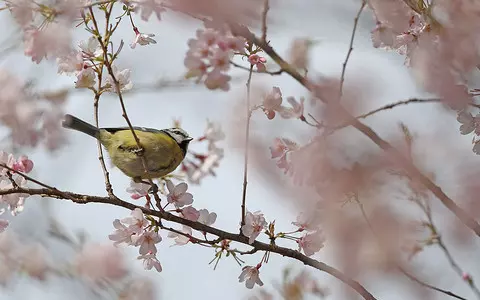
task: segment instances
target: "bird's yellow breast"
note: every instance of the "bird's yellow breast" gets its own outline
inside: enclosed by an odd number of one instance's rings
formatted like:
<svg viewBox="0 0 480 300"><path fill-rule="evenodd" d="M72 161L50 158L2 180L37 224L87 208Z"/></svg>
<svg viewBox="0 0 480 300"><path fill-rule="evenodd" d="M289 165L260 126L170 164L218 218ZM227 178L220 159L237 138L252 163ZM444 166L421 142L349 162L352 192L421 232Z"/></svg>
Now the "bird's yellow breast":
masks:
<svg viewBox="0 0 480 300"><path fill-rule="evenodd" d="M150 179L162 177L174 171L183 160L184 154L177 142L164 132L149 132L134 130L144 150L143 155L145 159L147 167L146 173L141 156L137 153L138 147L131 130L121 130L114 133L110 133L105 130L100 130L100 140L107 150L112 161L115 166L128 176L134 178Z"/></svg>

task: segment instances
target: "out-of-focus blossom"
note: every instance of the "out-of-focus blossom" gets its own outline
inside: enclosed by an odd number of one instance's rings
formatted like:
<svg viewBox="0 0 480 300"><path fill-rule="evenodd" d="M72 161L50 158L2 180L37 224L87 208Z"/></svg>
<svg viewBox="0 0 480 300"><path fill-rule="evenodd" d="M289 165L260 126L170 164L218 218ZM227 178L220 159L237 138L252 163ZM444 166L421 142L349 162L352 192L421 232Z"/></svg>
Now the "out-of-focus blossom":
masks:
<svg viewBox="0 0 480 300"><path fill-rule="evenodd" d="M299 103L294 97L288 97L287 100L291 106L291 108L285 108L280 111L279 112L282 117L286 119L295 118L303 118L304 116L304 102L305 100L302 96Z"/></svg>
<svg viewBox="0 0 480 300"><path fill-rule="evenodd" d="M241 228L242 232L245 236L249 237L249 243L252 244L262 231L266 228L267 224L267 223L263 215L263 214L258 211L257 211L253 213L247 211L246 215L245 216L245 223Z"/></svg>
<svg viewBox="0 0 480 300"><path fill-rule="evenodd" d="M86 279L90 280L93 282L99 283L105 280L118 280L124 278L127 274L127 270L124 261L124 257L122 253L118 248L108 244L95 244L94 243L85 245L75 259L74 264L76 272Z"/></svg>
<svg viewBox="0 0 480 300"><path fill-rule="evenodd" d="M34 15L35 12L33 8L33 3L32 1L24 0L11 0L7 2L6 3L6 4L12 14L14 18L20 26L24 28L28 26L32 22Z"/></svg>
<svg viewBox="0 0 480 300"><path fill-rule="evenodd" d="M154 286L152 281L147 278L136 278L130 282L126 285L124 285L124 289L119 293L119 300L153 300L157 299L155 296L155 291Z"/></svg>
<svg viewBox="0 0 480 300"><path fill-rule="evenodd" d="M161 15L165 10L165 9L162 3L164 1L160 0L142 0L137 3L139 9L135 10L140 12L141 17L143 21L148 21L152 14L153 13L156 15L158 20L161 20Z"/></svg>
<svg viewBox="0 0 480 300"><path fill-rule="evenodd" d="M255 266L245 266L242 270L241 274L239 276L239 282L245 282L245 284L248 289L252 289L254 286L256 284L263 287L263 283L260 278L259 266L253 267Z"/></svg>
<svg viewBox="0 0 480 300"><path fill-rule="evenodd" d="M71 35L69 29L65 26L58 23L49 23L49 25L40 30L34 27L25 29L24 33L25 55L31 57L33 62L40 63L44 58L51 57L59 57L68 54L71 50L70 44L71 42Z"/></svg>
<svg viewBox="0 0 480 300"><path fill-rule="evenodd" d="M299 246L299 251L303 250L306 256L310 256L317 252L322 248L323 248L325 239L322 232L318 231L313 233L308 233L301 237L297 242Z"/></svg>
<svg viewBox="0 0 480 300"><path fill-rule="evenodd" d="M209 143L214 143L225 139L225 134L222 129L219 123L213 122L209 120L207 120L207 127L204 132L204 139L208 140Z"/></svg>
<svg viewBox="0 0 480 300"><path fill-rule="evenodd" d="M82 40L78 45L80 49L82 56L85 60L94 59L98 57L102 57L103 53L99 42L97 38L93 36L91 36L86 40Z"/></svg>
<svg viewBox="0 0 480 300"><path fill-rule="evenodd" d="M185 245L189 242L190 242L190 236L192 236L192 229L189 227L184 225L181 230L185 235L173 232L169 232L168 237L170 238L174 238L175 240L175 245L176 245L180 246Z"/></svg>
<svg viewBox="0 0 480 300"><path fill-rule="evenodd" d="M205 78L204 83L208 89L220 89L226 91L230 89L229 81L231 77L225 73L230 67L230 62L235 52L239 52L239 47L244 48L245 43L243 38L233 36L229 33L212 28L206 28L197 30L196 39L190 39L188 42L189 49L187 52L184 63L188 70L185 77L188 78L196 77L198 82Z"/></svg>
<svg viewBox="0 0 480 300"><path fill-rule="evenodd" d="M74 73L79 72L83 69L84 65L84 62L82 53L78 51L71 51L71 52L63 56L58 57L57 59L58 69L58 73L61 74L65 73L66 74L70 74Z"/></svg>
<svg viewBox="0 0 480 300"><path fill-rule="evenodd" d="M134 41L130 44L130 46L133 50L135 48L137 44L143 46L151 44L156 44L157 42L152 38L156 35L154 34L147 34L139 32L138 29L134 28L135 34L136 34L135 37Z"/></svg>
<svg viewBox="0 0 480 300"><path fill-rule="evenodd" d="M277 87L273 87L270 93L269 93L264 97L263 102L263 108L266 115L268 119L272 119L274 118L276 114L275 112L281 111L283 109L282 104L283 98L282 100L282 95L281 90Z"/></svg>
<svg viewBox="0 0 480 300"><path fill-rule="evenodd" d="M9 225L9 221L4 219L0 219L0 233L4 232Z"/></svg>
<svg viewBox="0 0 480 300"><path fill-rule="evenodd" d="M302 213L297 216L297 217L295 222L291 223L296 226L301 230L312 231L316 231L319 229L320 225L320 219L318 215L319 214L313 213L308 214L306 213Z"/></svg>
<svg viewBox="0 0 480 300"><path fill-rule="evenodd" d="M12 168L16 171L22 172L25 173L29 173L33 168L33 163L27 156L23 155L22 155L13 163Z"/></svg>
<svg viewBox="0 0 480 300"><path fill-rule="evenodd" d="M313 45L313 41L307 38L297 38L292 41L289 49L288 62L294 67L298 69L304 70L308 69L309 64L310 62L309 51L312 45Z"/></svg>
<svg viewBox="0 0 480 300"><path fill-rule="evenodd" d="M36 244L34 245L30 245L26 247L22 250L20 254L19 259L21 263L21 268L30 276L35 278L39 280L44 280L49 269L48 258L48 253L46 249L40 244Z"/></svg>

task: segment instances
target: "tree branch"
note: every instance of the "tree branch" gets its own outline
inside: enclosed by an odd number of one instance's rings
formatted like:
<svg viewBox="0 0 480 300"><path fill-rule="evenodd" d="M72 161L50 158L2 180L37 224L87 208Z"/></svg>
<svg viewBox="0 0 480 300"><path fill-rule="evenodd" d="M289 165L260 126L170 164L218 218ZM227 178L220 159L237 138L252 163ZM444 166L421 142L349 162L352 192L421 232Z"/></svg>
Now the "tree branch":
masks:
<svg viewBox="0 0 480 300"><path fill-rule="evenodd" d="M338 103L333 103L341 114L345 116L349 124L350 124L369 138L382 149L387 152L391 153L407 173L413 178L417 180L428 189L452 212L468 227L480 238L480 224L470 216L442 191L442 189L436 185L427 177L423 174L396 149L389 143L380 137L377 133L354 117L342 106ZM253 34L249 29L244 26L232 23L229 23L231 29L234 34L242 36L263 49L282 69L311 92L312 88L310 82L281 57L277 53L269 44L264 42Z"/></svg>
<svg viewBox="0 0 480 300"><path fill-rule="evenodd" d="M48 188L39 188L35 189L27 188L20 188L5 190L0 190L0 195L19 194L38 195L42 197L48 197L56 199L68 199L77 204L100 203L109 204L131 210L138 208L142 210L144 214L154 216L164 220L188 226L198 231L208 233L217 236L220 240L229 240L253 247L257 251L267 251L272 252L295 259L309 266L332 275L349 286L362 296L365 300L376 300L376 298L364 288L361 284L345 275L340 271L324 263L308 257L295 250L290 249L257 241L249 245L249 238L239 234L230 233L201 223L188 220L164 211L157 211L141 206L136 205L122 200L116 196L112 197L107 197L88 195L62 191L52 187ZM49 186L36 180L31 180L44 186Z"/></svg>

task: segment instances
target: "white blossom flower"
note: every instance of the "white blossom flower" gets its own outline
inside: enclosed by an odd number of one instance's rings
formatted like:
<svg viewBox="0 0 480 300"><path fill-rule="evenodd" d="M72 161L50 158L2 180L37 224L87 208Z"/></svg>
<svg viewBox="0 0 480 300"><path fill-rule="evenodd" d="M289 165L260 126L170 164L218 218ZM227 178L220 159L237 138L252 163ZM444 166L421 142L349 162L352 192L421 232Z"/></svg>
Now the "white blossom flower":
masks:
<svg viewBox="0 0 480 300"><path fill-rule="evenodd" d="M162 267L155 254L151 253L146 253L148 254L138 256L138 259L143 259L143 262L145 270L150 270L153 268L155 268L157 272L161 272L162 271Z"/></svg>
<svg viewBox="0 0 480 300"><path fill-rule="evenodd" d="M192 230L190 227L183 225L183 227L181 231L187 235L184 235L173 232L169 232L168 237L176 239L175 240L175 245L181 246L186 244L190 241L190 237L188 236L192 236Z"/></svg>
<svg viewBox="0 0 480 300"><path fill-rule="evenodd" d="M217 214L213 212L211 213L206 209L203 209L199 210L200 215L198 219L198 222L204 224L208 226L213 225L216 220L217 216Z"/></svg>
<svg viewBox="0 0 480 300"><path fill-rule="evenodd" d="M145 218L143 213L140 208L136 208L131 212L131 216L126 218L122 219L122 223L129 225L128 230L133 233L142 233L144 228L148 226L148 222Z"/></svg>
<svg viewBox="0 0 480 300"><path fill-rule="evenodd" d="M138 30L137 29L134 41L130 44L130 46L133 50L135 48L137 44L144 46L150 44L154 44L158 43L152 38L156 35L154 34L147 34L138 32Z"/></svg>
<svg viewBox="0 0 480 300"><path fill-rule="evenodd" d="M248 289L252 289L256 283L258 286L263 286L263 282L261 280L259 276L259 267L249 266L245 266L242 270L241 274L239 276L239 281L240 283L245 281L245 284Z"/></svg>
<svg viewBox="0 0 480 300"><path fill-rule="evenodd" d="M77 75L77 80L75 83L75 87L78 88L89 88L94 86L96 81L95 82L96 75L93 69L89 67L85 68L83 68Z"/></svg>
<svg viewBox="0 0 480 300"><path fill-rule="evenodd" d="M115 219L113 223L114 228L116 229L113 233L109 235L109 239L113 241L115 246L116 245L123 243L130 244L132 243L131 237L133 233L124 225L121 223L119 219Z"/></svg>
<svg viewBox="0 0 480 300"><path fill-rule="evenodd" d="M191 220L192 221L196 221L198 220L200 216L200 212L192 206L188 206L183 208L182 207L181 213L185 219Z"/></svg>
<svg viewBox="0 0 480 300"><path fill-rule="evenodd" d="M118 81L119 85L120 91L123 92L127 91L133 88L133 85L130 79L130 69L125 69L119 72L116 66L112 66L112 70L116 80ZM110 85L109 91L117 93L116 88L115 82L112 76L108 76L106 80L108 82L106 83Z"/></svg>
<svg viewBox="0 0 480 300"><path fill-rule="evenodd" d="M170 180L166 180L166 185L169 192L167 195L167 199L168 203L172 203L176 206L174 207L180 208L186 205L189 205L193 203L193 196L192 194L187 192L188 187L188 183L182 182L175 186Z"/></svg>
<svg viewBox="0 0 480 300"><path fill-rule="evenodd" d="M139 246L140 246L139 252L141 255L145 255L149 253L153 253L153 254L157 253L157 251L156 244L160 242L162 239L160 235L155 231L154 230L150 230L144 232L140 234L136 234L132 236L132 241L134 245Z"/></svg>
<svg viewBox="0 0 480 300"><path fill-rule="evenodd" d="M249 242L251 245L254 241L267 225L267 223L264 218L263 214L258 211L253 213L247 211L247 212L245 216L245 223L241 228L242 232L245 236L249 237Z"/></svg>

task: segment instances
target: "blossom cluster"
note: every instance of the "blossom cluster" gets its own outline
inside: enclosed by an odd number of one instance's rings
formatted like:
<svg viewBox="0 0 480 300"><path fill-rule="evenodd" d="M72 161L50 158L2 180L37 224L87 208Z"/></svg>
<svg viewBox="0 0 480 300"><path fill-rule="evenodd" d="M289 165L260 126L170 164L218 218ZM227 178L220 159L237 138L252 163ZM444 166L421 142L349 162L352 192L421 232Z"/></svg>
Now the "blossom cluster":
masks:
<svg viewBox="0 0 480 300"><path fill-rule="evenodd" d="M461 124L460 128L460 132L463 136L469 134L473 132L477 138L474 142L473 152L480 155L480 113L474 116L466 110L458 111L457 117L457 121Z"/></svg>
<svg viewBox="0 0 480 300"><path fill-rule="evenodd" d="M291 107L286 107L282 105L283 99L281 91L279 87L273 87L271 91L264 97L262 107L264 112L268 119L273 119L278 112L282 118L287 119L297 118L298 119L304 119L304 102L305 100L302 96L299 103L293 96L287 97L287 101Z"/></svg>
<svg viewBox="0 0 480 300"><path fill-rule="evenodd" d="M230 89L229 81L231 77L225 73L230 69L230 62L232 58L236 53L245 54L245 39L233 36L227 29L207 28L205 29L198 29L196 33L196 37L188 41L189 50L187 52L184 63L188 70L186 78L197 78L197 82L203 81L206 87L211 90L220 89L226 91Z"/></svg>
<svg viewBox="0 0 480 300"><path fill-rule="evenodd" d="M468 104L473 102L473 95L468 89L469 78L480 63L480 53L478 49L477 34L480 22L479 12L480 6L477 2L462 0L454 2L445 0L433 1L408 1L394 0L390 1L374 0L369 0L368 4L372 9L376 18L377 26L372 32L373 46L394 49L406 57L406 63L411 66L418 82L424 87L426 91L437 95L452 108L460 112L459 119L469 122L467 115L461 111L465 109ZM474 152L478 154L478 150L475 145Z"/></svg>
<svg viewBox="0 0 480 300"><path fill-rule="evenodd" d="M160 272L162 269L160 263L156 257L157 250L156 246L162 239L158 232L158 226L148 221L141 210L138 208L132 211L131 216L120 221L118 219L114 221L115 232L108 237L117 244L124 243L128 245L139 246L139 259L143 259L145 268L149 270L153 268ZM210 212L206 209L197 209L192 206L193 202L193 195L187 191L188 187L188 183L182 182L176 185L169 179L164 179L168 192L165 191L167 203L162 209L167 209L170 204L174 206L173 212L188 220L198 222L209 226L215 223L217 216L215 212ZM149 197L150 186L143 183L135 183L132 181L130 186L127 190L133 199L139 199L143 197ZM188 243L192 234L192 229L187 226L183 226L180 234L176 232L170 232L168 237L175 238L175 245L184 245Z"/></svg>
<svg viewBox="0 0 480 300"><path fill-rule="evenodd" d="M27 185L27 180L22 176L14 172L29 173L33 168L33 162L28 157L23 155L17 158L12 155L2 151L0 151L0 191L14 190L20 188L25 188ZM30 195L22 193L12 193L10 194L0 195L0 203L3 206L7 206L7 209L14 215L16 215L22 211L23 211L25 199ZM0 219L0 232L3 232L9 224L7 220ZM0 215L4 213L4 209L0 210Z"/></svg>
<svg viewBox="0 0 480 300"><path fill-rule="evenodd" d="M8 71L0 70L0 107L2 108L0 114L0 123L10 129L9 133L12 143L19 146L37 147L42 141L48 150L54 150L61 146L65 142L65 138L60 127L60 120L63 115L63 105L67 93L62 91L54 93L48 92L37 92L27 88L27 84Z"/></svg>
<svg viewBox="0 0 480 300"><path fill-rule="evenodd" d="M76 77L75 88L92 88L95 86L98 75L98 70L96 67L96 62L103 60L104 54L99 41L96 37L91 36L88 40L82 41L78 44L79 49L73 50L66 55L62 56L57 59L58 69L58 73L63 74L74 74ZM115 78L119 83L121 93L129 90L134 86L130 80L130 70L128 69L118 70L114 64L112 67ZM116 90L113 78L110 75L106 77L104 84L100 89L104 91L115 92Z"/></svg>

